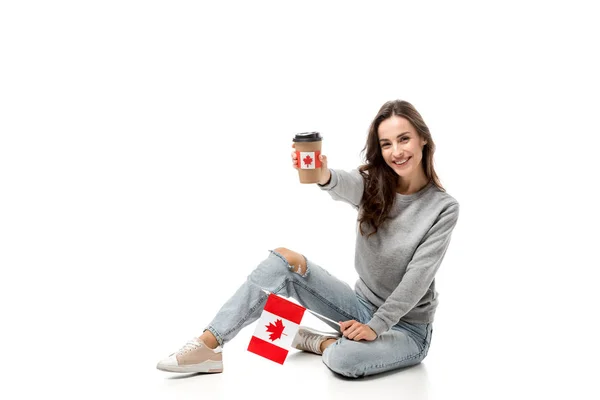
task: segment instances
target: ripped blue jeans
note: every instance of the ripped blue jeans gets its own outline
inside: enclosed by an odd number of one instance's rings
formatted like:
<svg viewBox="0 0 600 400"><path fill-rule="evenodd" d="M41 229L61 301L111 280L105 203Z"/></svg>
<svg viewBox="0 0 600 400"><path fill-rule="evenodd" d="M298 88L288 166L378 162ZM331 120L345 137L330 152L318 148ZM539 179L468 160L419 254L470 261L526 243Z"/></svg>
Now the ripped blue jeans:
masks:
<svg viewBox="0 0 600 400"><path fill-rule="evenodd" d="M294 272L283 256L272 250L268 257L264 260L252 271L247 280L221 308L211 323L205 328L214 334L220 344L223 345L234 337L241 329L255 321L260 317L268 295L260 289L262 288L285 297L292 297L305 307L336 321L356 320L362 323L368 323L377 308L356 294L348 284L332 276L325 270L307 259L307 269L304 275ZM432 334L432 324L418 324L401 321L373 341L355 341L342 337L325 349L322 359L326 366L334 372L349 377L361 377L418 364L426 357L429 348Z"/></svg>

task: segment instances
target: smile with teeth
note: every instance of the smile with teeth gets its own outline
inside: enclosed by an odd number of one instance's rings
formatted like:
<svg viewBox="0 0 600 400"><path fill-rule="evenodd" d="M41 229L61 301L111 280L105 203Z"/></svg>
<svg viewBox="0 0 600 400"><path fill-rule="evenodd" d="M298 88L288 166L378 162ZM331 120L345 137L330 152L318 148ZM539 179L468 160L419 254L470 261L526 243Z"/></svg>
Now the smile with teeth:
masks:
<svg viewBox="0 0 600 400"><path fill-rule="evenodd" d="M398 161L394 161L394 164L398 165L402 165L406 163L409 159L409 158L406 159Z"/></svg>

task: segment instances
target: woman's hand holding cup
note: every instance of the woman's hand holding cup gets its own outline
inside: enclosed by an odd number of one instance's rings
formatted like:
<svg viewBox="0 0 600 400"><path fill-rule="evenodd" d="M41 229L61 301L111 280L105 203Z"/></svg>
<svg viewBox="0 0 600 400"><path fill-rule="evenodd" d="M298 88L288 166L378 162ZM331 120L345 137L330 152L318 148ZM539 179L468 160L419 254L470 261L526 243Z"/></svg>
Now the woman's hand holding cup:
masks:
<svg viewBox="0 0 600 400"><path fill-rule="evenodd" d="M319 132L305 132L301 133L297 133L293 139L293 146L296 151L296 157L292 156L293 161L295 161L300 183L306 184L311 183L317 183L321 182L322 168L321 161L322 137Z"/></svg>
<svg viewBox="0 0 600 400"><path fill-rule="evenodd" d="M324 154L319 154L320 172L318 181L312 183L317 183L323 185L329 182L330 178L331 178L331 174L327 166L327 158ZM292 165L295 170L300 170L298 156L298 151L292 151L291 153ZM292 143L292 148L296 149L296 143Z"/></svg>

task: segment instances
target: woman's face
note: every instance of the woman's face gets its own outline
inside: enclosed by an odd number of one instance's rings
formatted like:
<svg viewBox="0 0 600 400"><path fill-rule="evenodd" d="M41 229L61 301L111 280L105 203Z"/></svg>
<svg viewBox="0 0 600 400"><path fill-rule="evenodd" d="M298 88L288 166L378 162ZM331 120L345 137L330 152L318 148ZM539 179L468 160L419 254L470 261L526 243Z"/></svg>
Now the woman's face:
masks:
<svg viewBox="0 0 600 400"><path fill-rule="evenodd" d="M409 178L417 175L422 170L422 149L427 142L419 136L412 124L405 118L394 115L380 123L378 131L379 144L385 161L401 178Z"/></svg>

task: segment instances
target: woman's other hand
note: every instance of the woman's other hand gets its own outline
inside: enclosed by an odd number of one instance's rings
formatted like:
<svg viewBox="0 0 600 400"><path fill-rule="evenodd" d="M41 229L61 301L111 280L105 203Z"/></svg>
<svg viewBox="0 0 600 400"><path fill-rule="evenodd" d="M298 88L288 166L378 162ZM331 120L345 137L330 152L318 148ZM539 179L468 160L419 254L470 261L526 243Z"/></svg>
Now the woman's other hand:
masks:
<svg viewBox="0 0 600 400"><path fill-rule="evenodd" d="M347 321L340 321L341 330L343 335L349 339L357 341L364 340L368 341L372 341L376 339L377 335L368 325L360 323L355 320L351 320Z"/></svg>

